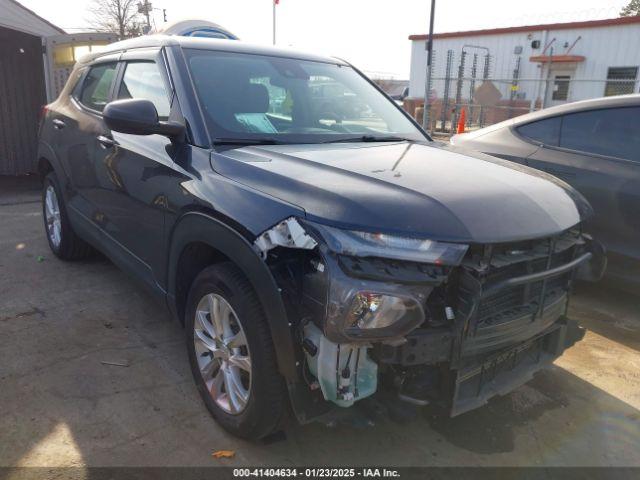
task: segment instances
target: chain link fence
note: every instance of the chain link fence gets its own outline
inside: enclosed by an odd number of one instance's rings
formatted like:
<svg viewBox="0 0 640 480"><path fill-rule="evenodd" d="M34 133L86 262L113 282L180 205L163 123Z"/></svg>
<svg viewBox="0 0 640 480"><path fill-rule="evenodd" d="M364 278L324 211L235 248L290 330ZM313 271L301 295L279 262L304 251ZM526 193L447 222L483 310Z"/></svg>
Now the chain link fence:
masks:
<svg viewBox="0 0 640 480"><path fill-rule="evenodd" d="M476 46L476 51L448 51L443 55L435 55L434 68L429 87L430 124L428 130L436 133L451 134L456 132L459 126L464 125L465 131L478 129L540 109L575 101L615 95L637 93L640 88L638 67L609 68L606 78L580 78L575 67L545 63L543 57L537 64L522 56L515 56L509 59L510 68L496 69L494 57ZM423 117L423 99L410 98L405 101L405 107L421 124Z"/></svg>

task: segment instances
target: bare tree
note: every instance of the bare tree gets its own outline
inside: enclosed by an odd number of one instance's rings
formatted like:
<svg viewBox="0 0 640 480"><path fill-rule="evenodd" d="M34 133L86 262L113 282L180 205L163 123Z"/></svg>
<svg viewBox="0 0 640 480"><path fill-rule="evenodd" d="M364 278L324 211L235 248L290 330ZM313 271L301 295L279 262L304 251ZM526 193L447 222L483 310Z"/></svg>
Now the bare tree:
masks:
<svg viewBox="0 0 640 480"><path fill-rule="evenodd" d="M621 11L620 15L623 17L636 16L640 16L640 0L631 0L629 4Z"/></svg>
<svg viewBox="0 0 640 480"><path fill-rule="evenodd" d="M90 15L89 21L92 26L102 31L117 33L120 39L142 35L142 27L138 20L138 0L93 0L87 9Z"/></svg>

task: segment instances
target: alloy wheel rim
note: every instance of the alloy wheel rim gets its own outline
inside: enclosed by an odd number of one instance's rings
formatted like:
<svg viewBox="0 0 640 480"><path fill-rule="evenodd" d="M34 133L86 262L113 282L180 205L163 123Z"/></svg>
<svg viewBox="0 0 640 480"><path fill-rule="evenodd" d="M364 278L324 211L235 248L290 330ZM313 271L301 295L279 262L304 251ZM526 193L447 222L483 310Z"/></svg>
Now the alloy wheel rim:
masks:
<svg viewBox="0 0 640 480"><path fill-rule="evenodd" d="M201 299L196 309L194 325L194 343L196 356L200 373L210 395L219 407L228 413L236 415L244 411L247 405L251 388L251 373L252 369L251 358L245 333L236 313L231 306L222 296L215 294L208 294Z"/></svg>
<svg viewBox="0 0 640 480"><path fill-rule="evenodd" d="M50 185L46 188L45 199L45 218L48 236L51 242L56 248L60 246L61 240L61 221L59 205L54 187Z"/></svg>

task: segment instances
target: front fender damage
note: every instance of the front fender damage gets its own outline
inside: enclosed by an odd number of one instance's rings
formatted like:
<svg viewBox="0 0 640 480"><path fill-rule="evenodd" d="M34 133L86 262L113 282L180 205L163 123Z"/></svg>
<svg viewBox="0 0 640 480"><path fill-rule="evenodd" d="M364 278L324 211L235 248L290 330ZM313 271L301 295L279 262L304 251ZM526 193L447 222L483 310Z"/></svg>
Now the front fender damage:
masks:
<svg viewBox="0 0 640 480"><path fill-rule="evenodd" d="M258 236L254 243L254 247L261 256L266 259L268 252L279 246L287 248L296 248L304 250L312 250L317 246L317 242L313 238L308 235L304 229L295 218L291 217L279 223L270 229Z"/></svg>
<svg viewBox="0 0 640 480"><path fill-rule="evenodd" d="M359 337L340 333L342 319L354 308L361 309L364 296L358 297L358 291L380 292L380 296L399 295L393 298L415 298L415 314L423 320L424 314L421 305L432 290L433 284L427 287L413 286L406 288L388 278L366 278L352 275L352 269L363 269L367 260L362 258L356 262L347 262L348 258L331 251L316 231L307 231L296 218L288 218L259 235L253 245L270 269L280 289L303 362L301 366L307 389L326 403L341 407L350 407L356 402L374 394L378 387L378 361L374 360L373 350L375 345L384 343L397 345L407 341L395 330L377 337ZM413 328L422 321L418 320L408 327Z"/></svg>

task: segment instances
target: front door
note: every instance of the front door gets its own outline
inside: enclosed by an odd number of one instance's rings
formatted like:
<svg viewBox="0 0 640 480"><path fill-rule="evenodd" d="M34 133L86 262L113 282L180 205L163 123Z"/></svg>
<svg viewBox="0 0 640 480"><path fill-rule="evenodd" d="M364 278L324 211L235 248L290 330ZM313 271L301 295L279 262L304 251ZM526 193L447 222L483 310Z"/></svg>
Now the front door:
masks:
<svg viewBox="0 0 640 480"><path fill-rule="evenodd" d="M545 104L548 107L563 104L571 101L571 94L573 71L569 70L551 70L550 75L549 87L547 90L547 100Z"/></svg>

